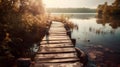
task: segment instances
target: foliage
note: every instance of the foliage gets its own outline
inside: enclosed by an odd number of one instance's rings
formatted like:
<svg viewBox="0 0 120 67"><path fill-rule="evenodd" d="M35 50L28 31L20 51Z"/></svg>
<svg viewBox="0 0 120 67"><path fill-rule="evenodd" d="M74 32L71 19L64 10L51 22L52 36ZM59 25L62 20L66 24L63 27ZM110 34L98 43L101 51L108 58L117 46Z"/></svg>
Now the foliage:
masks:
<svg viewBox="0 0 120 67"><path fill-rule="evenodd" d="M30 57L30 54L27 52L31 52L29 50L31 46L35 43L40 41L44 35L46 24L46 19L45 19L46 17L44 13L44 8L41 2L41 0L38 2L34 1L36 0L0 0L0 56L6 56L23 57ZM42 8L37 8L40 6ZM36 5L37 2L39 5ZM35 2L30 2L33 1ZM32 8L34 7L35 9Z"/></svg>
<svg viewBox="0 0 120 67"><path fill-rule="evenodd" d="M118 17L120 14L120 0L115 0L115 2L111 5L107 5L107 1L104 5L99 5L97 10L98 14L98 16L108 17L111 16Z"/></svg>
<svg viewBox="0 0 120 67"><path fill-rule="evenodd" d="M114 15L120 15L120 8L114 8L111 10L111 14Z"/></svg>

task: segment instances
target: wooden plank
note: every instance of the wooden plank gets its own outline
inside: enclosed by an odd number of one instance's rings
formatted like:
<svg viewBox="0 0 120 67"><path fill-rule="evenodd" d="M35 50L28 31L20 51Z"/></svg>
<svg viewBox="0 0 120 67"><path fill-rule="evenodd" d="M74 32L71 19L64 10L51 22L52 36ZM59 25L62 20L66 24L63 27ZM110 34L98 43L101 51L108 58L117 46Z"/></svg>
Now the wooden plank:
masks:
<svg viewBox="0 0 120 67"><path fill-rule="evenodd" d="M70 52L72 53L64 53L58 54L60 53L54 54L37 54L35 58L36 60L39 59L55 59L58 58L56 59L60 58L58 59L63 58L68 58L72 57L77 58L76 53L74 52Z"/></svg>
<svg viewBox="0 0 120 67"><path fill-rule="evenodd" d="M78 58L64 58L64 59L48 59L48 60L39 60L39 59L36 60L37 61L37 63L63 63L64 62L64 63L66 62L66 63L69 63L69 62L76 62L76 61L79 61L79 59ZM37 60L38 60L38 61Z"/></svg>
<svg viewBox="0 0 120 67"><path fill-rule="evenodd" d="M67 34L50 34L50 36L67 36Z"/></svg>
<svg viewBox="0 0 120 67"><path fill-rule="evenodd" d="M75 52L75 49L73 48L56 48L52 49L47 47L40 47L40 50L39 48L38 53L45 53L43 54L48 53L60 53L71 52Z"/></svg>
<svg viewBox="0 0 120 67"><path fill-rule="evenodd" d="M51 29L48 31L55 31L53 30L58 31L65 31L65 32L67 31L63 28L64 29L60 28L54 28L56 29Z"/></svg>
<svg viewBox="0 0 120 67"><path fill-rule="evenodd" d="M59 40L63 39L64 41L64 39L69 40L69 37L63 36L52 36L48 37L49 40L53 39ZM46 39L45 37L43 40ZM52 41L53 41L54 40L52 40Z"/></svg>
<svg viewBox="0 0 120 67"><path fill-rule="evenodd" d="M52 40L54 41L50 40L46 40L45 42L45 40L40 43L42 44L47 44L47 43L51 44L54 43L52 44L56 43L54 44L58 43L56 44L63 43L71 43L71 41L69 40Z"/></svg>
<svg viewBox="0 0 120 67"><path fill-rule="evenodd" d="M44 47L55 48L68 47L73 47L74 45L70 43L68 44L69 43L64 44L66 43L62 44L41 44L40 47Z"/></svg>
<svg viewBox="0 0 120 67"><path fill-rule="evenodd" d="M47 45L52 44L61 44L59 43L66 44L66 43L70 44L70 42L54 42L50 41L50 43L48 40L47 42L41 43L39 44L49 44Z"/></svg>
<svg viewBox="0 0 120 67"><path fill-rule="evenodd" d="M66 31L66 29L64 28L57 27L53 27L48 30L50 31L55 31L53 30L60 31Z"/></svg>
<svg viewBox="0 0 120 67"><path fill-rule="evenodd" d="M49 37L49 40L68 40L70 38L59 38L53 37ZM45 38L47 37L43 38L43 40L48 40Z"/></svg>
<svg viewBox="0 0 120 67"><path fill-rule="evenodd" d="M73 45L69 43L70 44L67 43L65 44L41 44L40 47L44 47L55 48L68 47L73 47Z"/></svg>
<svg viewBox="0 0 120 67"><path fill-rule="evenodd" d="M71 42L72 41L68 38L61 38L63 37L58 38L53 36L54 37L48 37L48 39L44 38L42 41L49 41L47 40L54 41L64 41L62 40L66 41L64 40L69 41ZM54 40L54 38L55 38L55 39ZM40 43L41 43L41 42L40 41Z"/></svg>
<svg viewBox="0 0 120 67"><path fill-rule="evenodd" d="M46 41L51 40L49 41L58 40L70 40L68 36L52 36L46 37L46 35L43 39L43 41L46 40Z"/></svg>
<svg viewBox="0 0 120 67"><path fill-rule="evenodd" d="M60 29L67 30L63 27L65 26L51 26L51 28L49 28L54 30L56 29Z"/></svg>
<svg viewBox="0 0 120 67"><path fill-rule="evenodd" d="M82 64L79 62L71 62L69 63L39 63L41 64L38 63L33 66L35 67L82 67Z"/></svg>
<svg viewBox="0 0 120 67"><path fill-rule="evenodd" d="M54 30L55 29L66 29L63 27L57 27L55 28L53 27L49 28Z"/></svg>
<svg viewBox="0 0 120 67"><path fill-rule="evenodd" d="M56 33L57 31L57 33L62 32L67 32L64 30L49 30L50 34L51 32L54 33L52 32Z"/></svg>
<svg viewBox="0 0 120 67"><path fill-rule="evenodd" d="M65 32L58 32L53 31L49 32L49 34L68 34Z"/></svg>
<svg viewBox="0 0 120 67"><path fill-rule="evenodd" d="M47 38L59 38L57 39L62 38L65 39L63 38L68 38L70 40L68 36L50 36Z"/></svg>

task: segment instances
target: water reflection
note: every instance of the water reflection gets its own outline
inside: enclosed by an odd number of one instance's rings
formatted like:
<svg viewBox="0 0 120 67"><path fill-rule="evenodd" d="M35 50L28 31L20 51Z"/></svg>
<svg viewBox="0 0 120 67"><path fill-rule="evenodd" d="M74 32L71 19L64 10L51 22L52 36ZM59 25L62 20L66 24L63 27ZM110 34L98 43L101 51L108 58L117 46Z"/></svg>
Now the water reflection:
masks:
<svg viewBox="0 0 120 67"><path fill-rule="evenodd" d="M119 18L115 18L111 17L109 18L97 18L97 23L100 24L104 25L109 23L109 27L110 26L114 29L118 29L116 28L120 27L120 19Z"/></svg>
<svg viewBox="0 0 120 67"><path fill-rule="evenodd" d="M106 30L108 31L101 29L103 28L98 29L90 27L89 28L89 32L94 32L99 35L102 34L100 35L104 35L108 33L109 33L113 35L115 32L115 30L114 29L110 30Z"/></svg>
<svg viewBox="0 0 120 67"><path fill-rule="evenodd" d="M97 66L98 67L119 67L120 63L120 61L117 59L120 59L120 20L119 20L112 18L108 19L104 18L98 18L96 19L94 14L93 13L94 17L92 17L88 19L82 19L81 17L77 18L72 17L71 20L75 24L75 28L73 30L72 34L72 38L75 38L77 40L76 47L78 47L85 51L88 55L90 60L93 62L91 64L91 61L90 62L90 64L94 65L92 64L93 63L95 62Z"/></svg>

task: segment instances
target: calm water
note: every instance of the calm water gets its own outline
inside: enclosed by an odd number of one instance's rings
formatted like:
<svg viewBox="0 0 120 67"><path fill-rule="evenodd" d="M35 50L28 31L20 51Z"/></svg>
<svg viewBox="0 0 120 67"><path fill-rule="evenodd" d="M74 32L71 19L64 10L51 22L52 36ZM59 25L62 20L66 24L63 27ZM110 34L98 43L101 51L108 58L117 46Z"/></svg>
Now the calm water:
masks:
<svg viewBox="0 0 120 67"><path fill-rule="evenodd" d="M76 27L73 29L72 34L72 38L75 39L76 39L76 47L78 47L82 50L86 52L88 54L89 58L92 62L95 62L96 66L94 65L90 67L95 67L120 67L120 60L119 62L120 56L120 20L110 19L101 19L95 18L96 16L96 14L89 13L85 14L87 13L78 13L80 14L76 13L69 13L65 14L65 15L70 17L70 21L72 21L75 25ZM53 14L56 15L61 15L59 14Z"/></svg>

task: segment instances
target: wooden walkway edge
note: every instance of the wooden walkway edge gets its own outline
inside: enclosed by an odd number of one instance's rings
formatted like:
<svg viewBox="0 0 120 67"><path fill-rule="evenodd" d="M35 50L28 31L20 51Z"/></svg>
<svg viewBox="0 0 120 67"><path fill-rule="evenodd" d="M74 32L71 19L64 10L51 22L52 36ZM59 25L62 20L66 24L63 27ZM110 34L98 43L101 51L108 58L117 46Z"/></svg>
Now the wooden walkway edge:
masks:
<svg viewBox="0 0 120 67"><path fill-rule="evenodd" d="M82 63L80 63L80 59L78 58L77 53L74 46L71 41L71 40L67 34L67 32L65 28L64 29L64 24L60 22L54 22L56 21L52 22L51 26L49 30L49 35L47 35L45 36L40 44L39 49L35 57L35 64L31 67L82 67Z"/></svg>

